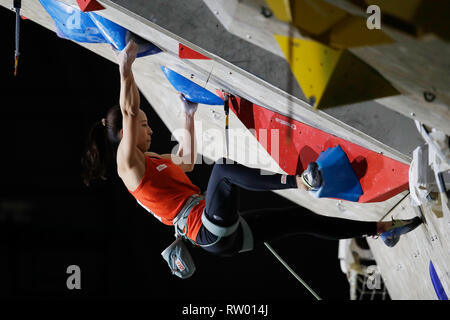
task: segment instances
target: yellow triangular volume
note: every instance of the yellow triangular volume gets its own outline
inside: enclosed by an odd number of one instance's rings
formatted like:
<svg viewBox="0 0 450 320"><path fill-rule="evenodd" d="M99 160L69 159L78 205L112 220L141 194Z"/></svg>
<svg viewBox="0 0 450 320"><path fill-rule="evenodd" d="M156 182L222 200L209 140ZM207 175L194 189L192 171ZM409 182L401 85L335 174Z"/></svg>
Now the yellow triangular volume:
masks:
<svg viewBox="0 0 450 320"><path fill-rule="evenodd" d="M279 35L274 35L289 64L292 71L297 81L310 104L317 107L328 83L342 54L343 50L334 49L314 41L295 38Z"/></svg>

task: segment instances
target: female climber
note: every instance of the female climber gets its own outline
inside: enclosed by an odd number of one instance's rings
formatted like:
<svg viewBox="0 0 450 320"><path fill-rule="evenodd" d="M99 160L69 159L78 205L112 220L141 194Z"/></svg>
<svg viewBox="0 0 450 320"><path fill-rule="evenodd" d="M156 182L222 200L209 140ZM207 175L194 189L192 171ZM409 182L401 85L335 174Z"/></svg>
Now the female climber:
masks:
<svg viewBox="0 0 450 320"><path fill-rule="evenodd" d="M84 171L83 176L86 184L93 180L106 177L109 163L116 163L118 174L127 189L140 205L166 225L176 225L179 231L185 239L209 252L224 256L231 256L241 251L251 249L258 244L285 236L302 233L329 239L340 239L380 235L387 245L392 246L396 244L400 236L414 229L422 222L420 218L382 222L357 221L318 215L303 207L261 209L238 213L238 187L256 191L274 190L296 188L307 190L314 185L316 178L312 170L303 175L287 175L281 174L261 175L260 170L247 167L223 158L215 163L208 183L205 197L201 194L200 189L191 182L185 173L193 171L196 155L195 144L194 120L197 104L188 101L180 96L184 107L183 120L185 132L177 154L157 154L149 151L153 132L149 126L146 115L140 108L139 92L134 80L132 69L138 46L131 40L123 51L115 52L120 72L120 106L112 107L107 113L105 118L95 124L90 132L87 151L83 158Z"/></svg>

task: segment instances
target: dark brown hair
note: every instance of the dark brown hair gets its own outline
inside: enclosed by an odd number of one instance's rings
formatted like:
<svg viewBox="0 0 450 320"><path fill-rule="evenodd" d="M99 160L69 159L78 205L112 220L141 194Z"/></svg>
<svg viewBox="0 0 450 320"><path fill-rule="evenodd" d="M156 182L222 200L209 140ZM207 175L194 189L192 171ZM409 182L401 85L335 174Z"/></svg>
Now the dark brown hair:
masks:
<svg viewBox="0 0 450 320"><path fill-rule="evenodd" d="M116 171L116 156L117 148L120 142L120 131L122 128L122 113L119 105L115 105L108 110L106 118L95 122L91 128L87 138L87 149L81 160L82 168L82 175L83 181L86 186L89 186L91 182L100 179L106 180L111 173Z"/></svg>

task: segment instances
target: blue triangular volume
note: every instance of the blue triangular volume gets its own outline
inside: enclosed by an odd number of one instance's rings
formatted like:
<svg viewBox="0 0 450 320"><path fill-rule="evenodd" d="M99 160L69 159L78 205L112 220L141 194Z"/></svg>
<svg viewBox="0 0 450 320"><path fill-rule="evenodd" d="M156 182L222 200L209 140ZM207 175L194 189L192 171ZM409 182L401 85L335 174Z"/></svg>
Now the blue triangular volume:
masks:
<svg viewBox="0 0 450 320"><path fill-rule="evenodd" d="M221 98L184 77L172 70L162 65L161 68L164 73L166 77L175 89L176 90L184 95L186 99L192 102L203 104L212 105L223 105L224 102Z"/></svg>
<svg viewBox="0 0 450 320"><path fill-rule="evenodd" d="M57 28L57 33L60 37L73 40L78 42L95 43L106 43L107 41L87 14L76 8L56 0L39 0L41 4L53 20Z"/></svg>
<svg viewBox="0 0 450 320"><path fill-rule="evenodd" d="M433 264L431 260L430 259L429 269L430 275L433 285L434 288L439 300L448 300L447 294L446 293L438 276L435 269Z"/></svg>
<svg viewBox="0 0 450 320"><path fill-rule="evenodd" d="M316 191L310 191L313 195L319 198L334 198L357 202L363 193L360 183L345 153L339 145L333 148L330 148L320 154L316 161L322 176L322 186Z"/></svg>
<svg viewBox="0 0 450 320"><path fill-rule="evenodd" d="M128 31L124 28L109 20L95 13L91 12L87 12L86 15L95 25L102 34L108 43L112 44L116 49L120 51L120 50L124 49L127 43L126 39Z"/></svg>
<svg viewBox="0 0 450 320"><path fill-rule="evenodd" d="M77 42L94 43L108 43L114 46L118 50L122 50L126 45L131 36L139 46L137 57L145 56L161 52L161 49L149 42L132 34L131 32L117 24L92 12L85 13L78 9L56 0L39 0L41 4L55 22L58 36L65 39L69 39Z"/></svg>

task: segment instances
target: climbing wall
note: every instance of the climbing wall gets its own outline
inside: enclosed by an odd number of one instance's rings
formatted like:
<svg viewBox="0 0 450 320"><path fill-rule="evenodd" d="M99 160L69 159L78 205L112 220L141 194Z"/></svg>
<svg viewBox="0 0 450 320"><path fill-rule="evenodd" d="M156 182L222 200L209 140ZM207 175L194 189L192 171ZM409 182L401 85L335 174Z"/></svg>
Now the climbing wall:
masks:
<svg viewBox="0 0 450 320"><path fill-rule="evenodd" d="M377 263L389 292L390 296L395 299L428 299L432 300L437 299L430 274L430 261L432 261L445 292L450 292L450 275L448 271L450 270L450 237L448 220L442 216L437 215L429 208L424 208L423 212L426 223L420 226L418 230L410 233L402 237L397 245L392 248L386 248L381 241L368 238L369 245L376 258ZM386 219L406 219L415 215L415 210L409 205L410 198L404 198L389 214Z"/></svg>
<svg viewBox="0 0 450 320"><path fill-rule="evenodd" d="M99 14L152 42L162 49L162 53L137 59L134 65L135 78L139 88L169 129L177 138L177 129L181 127L181 111L177 93L164 75L161 66L165 66L213 93L223 90L230 92L268 110L322 131L330 136L337 137L407 166L411 160L407 155L334 117L328 113L312 108L310 96L315 96L315 102L325 92L326 84L318 91L309 91L303 88L302 79L293 72L287 82L283 82L285 73L272 72L279 66L279 70L290 70L294 61L286 61L286 52L281 35L277 44L275 33L285 36L288 29L278 22L274 22L278 32L264 30L244 36L248 41L227 36L218 36L205 45L201 41L202 37L210 37L209 26L205 25L203 30L190 30L187 23L178 25L173 21L168 25L155 13L145 13L121 1L99 1L105 9L98 11ZM437 218L431 211L423 210L427 223L401 240L398 246L392 249L388 248L379 239L369 241L392 299L436 299L429 275L428 264L432 260L446 291L450 293L449 262L449 238L448 217ZM319 214L361 220L376 220L394 217L409 218L417 215L411 206L407 190L384 201L372 203L358 203L333 199L312 199L308 192L297 190L275 191L293 202L307 207ZM200 105L196 117L196 129L199 152L205 162L209 163L225 154L224 122L223 107L217 106ZM258 161L251 166L282 173L286 172L261 145L242 120L234 113L230 113L230 127L240 134L230 139L230 158L242 162L250 155L256 155ZM37 1L22 0L23 15L55 32L53 22ZM80 45L114 62L114 57L108 45L100 44L80 44ZM219 16L220 24L234 29L233 16L226 16L221 10L226 5L218 0L218 11L208 11L211 16ZM249 61L239 59L239 54L231 55L227 52L239 51L242 45L256 41L260 44L270 36L272 40L267 50L261 50L259 46L251 47L239 53ZM170 8L177 1L162 7L160 15L170 21ZM238 4L229 2L226 7L236 13L254 12L250 9L236 10ZM1 5L10 9L10 1L0 0ZM308 42L299 36L298 43L302 45ZM76 1L63 1L76 6ZM249 51L254 52L254 56L245 56ZM211 27L219 29L219 21ZM190 32L196 36L188 40ZM146 5L159 5L156 1ZM272 67L264 69L261 64ZM204 4L203 10L210 10Z"/></svg>

